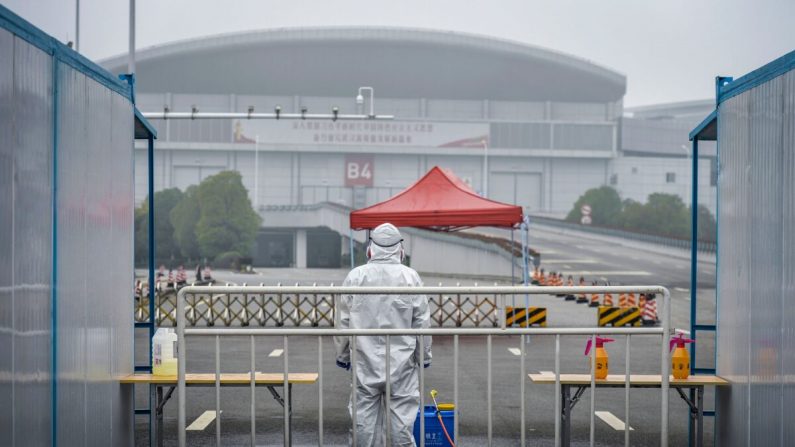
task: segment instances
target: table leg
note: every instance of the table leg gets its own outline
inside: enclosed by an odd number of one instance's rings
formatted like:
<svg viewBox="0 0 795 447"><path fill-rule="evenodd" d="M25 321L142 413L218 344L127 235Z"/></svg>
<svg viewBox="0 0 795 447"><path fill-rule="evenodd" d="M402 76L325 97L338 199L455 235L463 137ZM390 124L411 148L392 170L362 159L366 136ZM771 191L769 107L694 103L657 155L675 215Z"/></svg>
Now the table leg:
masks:
<svg viewBox="0 0 795 447"><path fill-rule="evenodd" d="M292 398L293 393L292 390L292 385L291 382L288 386L288 403L289 431L288 446L292 445L293 422L292 417L293 413Z"/></svg>
<svg viewBox="0 0 795 447"><path fill-rule="evenodd" d="M697 437L698 447L703 447L704 428L703 430L704 394L704 386L699 386L696 390L697 424Z"/></svg>
<svg viewBox="0 0 795 447"><path fill-rule="evenodd" d="M149 384L149 391L149 446L152 447L158 446L158 434L157 419L156 411L159 402L157 398L157 386L154 384Z"/></svg>
<svg viewBox="0 0 795 447"><path fill-rule="evenodd" d="M156 414L156 418L157 446L162 447L163 445L163 405L163 386L156 386L157 404L155 408L153 408L151 412Z"/></svg>
<svg viewBox="0 0 795 447"><path fill-rule="evenodd" d="M571 433L571 413L572 409L570 393L570 386L561 383L562 402L563 402L562 408L561 443L562 447L570 447L571 438L570 440Z"/></svg>

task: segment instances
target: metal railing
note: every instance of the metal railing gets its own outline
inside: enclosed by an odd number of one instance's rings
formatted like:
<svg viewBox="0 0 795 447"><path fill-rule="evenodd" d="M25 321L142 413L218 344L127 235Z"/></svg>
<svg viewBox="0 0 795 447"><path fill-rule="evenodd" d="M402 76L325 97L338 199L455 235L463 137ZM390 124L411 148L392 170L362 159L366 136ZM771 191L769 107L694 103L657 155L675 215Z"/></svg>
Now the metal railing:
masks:
<svg viewBox="0 0 795 447"><path fill-rule="evenodd" d="M261 292L264 285L257 287L246 287L246 292L232 292L229 285L208 286L207 292L190 294L186 299L186 324L190 326L219 326L232 327L236 326L287 327L291 326L334 327L334 295L339 287L329 286L311 286L312 293L294 293L295 287L276 286L268 289L269 293ZM428 294L432 325L440 327L499 327L501 317L495 296L487 293L458 293L454 294ZM169 288L156 293L155 314L158 327L176 325L177 290ZM138 291L135 296L135 322L149 322L149 296ZM523 299L512 298L512 307L522 306Z"/></svg>
<svg viewBox="0 0 795 447"><path fill-rule="evenodd" d="M185 328L187 295L217 293L219 288L191 286L180 289L177 297L178 373L178 446L184 447L186 442L186 336L215 336L216 418L216 442L220 446L220 382L219 341L221 336L249 336L251 364L250 372L251 388L251 445L255 446L255 336L279 336L283 337L284 435L285 445L290 445L290 432L289 341L289 336L316 336L318 340L318 444L323 446L323 362L322 345L323 337L344 336L351 337L352 399L354 409L356 401L356 336L385 336L387 353L390 347L390 337L404 335L417 336L423 353L423 336L453 336L454 439L459 439L459 409L458 402L459 382L459 336L485 336L487 340L487 428L488 444L492 444L492 337L497 336L543 335L555 337L555 445L560 447L561 401L560 360L560 336L565 335L590 335L594 346L597 335L626 335L628 348L631 335L656 335L661 337L660 361L661 385L661 446L668 447L668 417L670 313L670 294L667 288L659 286L533 287L526 286L385 288L379 287L281 287L233 286L224 288L225 293L276 293L354 295L368 294L421 295L492 294L500 297L497 307L504 312L506 295L547 295L589 293L660 293L663 297L662 326L646 328L612 328L596 327L574 328L507 328L503 317L499 328L374 329L290 328L243 328L237 329ZM527 379L525 343L521 343L520 389L521 399L521 446L526 445L526 432L525 383ZM595 444L595 376L591 373L590 430L590 446ZM630 375L627 369L625 382L625 427L629 427L629 413ZM419 365L420 408L424 408L424 369ZM425 445L424 411L420 415L420 447ZM389 381L387 379L386 408L390 405ZM626 349L625 358L627 368L630 363L630 349ZM596 355L591 355L592 371L596 370ZM629 430L625 430L625 445L630 446ZM356 445L356 430L352 430L353 445ZM356 411L352 413L353 427L356 426ZM385 366L389 372L388 360Z"/></svg>

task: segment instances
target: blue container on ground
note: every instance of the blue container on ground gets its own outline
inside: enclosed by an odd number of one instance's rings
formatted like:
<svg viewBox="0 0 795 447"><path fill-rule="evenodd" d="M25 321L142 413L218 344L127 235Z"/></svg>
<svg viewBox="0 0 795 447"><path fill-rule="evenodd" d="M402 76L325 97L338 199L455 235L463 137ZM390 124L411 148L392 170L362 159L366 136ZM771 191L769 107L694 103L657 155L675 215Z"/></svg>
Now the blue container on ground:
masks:
<svg viewBox="0 0 795 447"><path fill-rule="evenodd" d="M424 413L425 421L425 447L449 447L450 444L446 438L439 420L436 415L436 410L434 406L426 404ZM455 410L440 410L441 417L451 439L455 442L454 435L454 424ZM413 433L416 445L420 446L420 412L418 408L418 416L415 421Z"/></svg>

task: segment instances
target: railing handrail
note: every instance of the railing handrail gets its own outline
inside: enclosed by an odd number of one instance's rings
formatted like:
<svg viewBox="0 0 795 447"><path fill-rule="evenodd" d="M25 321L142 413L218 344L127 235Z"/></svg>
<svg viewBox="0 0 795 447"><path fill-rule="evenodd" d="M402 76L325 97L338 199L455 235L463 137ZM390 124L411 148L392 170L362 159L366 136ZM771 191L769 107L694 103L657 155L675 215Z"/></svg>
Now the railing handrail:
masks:
<svg viewBox="0 0 795 447"><path fill-rule="evenodd" d="M401 336L405 335L414 336L440 336L455 335L478 336L495 335L499 336L524 335L662 335L664 331L663 327L614 327L570 328L540 328L536 327L526 328L472 328L382 329L286 328L264 328L233 328L229 329L201 328L185 329L185 335L208 336L222 335L227 336L369 336Z"/></svg>
<svg viewBox="0 0 795 447"><path fill-rule="evenodd" d="M288 397L288 336L317 335L319 342L323 336L351 336L351 364L354 369L352 390L356 390L356 353L355 344L357 336L385 335L388 350L390 335L454 335L454 368L457 372L458 360L458 339L459 335L486 336L488 343L488 375L489 402L491 398L491 337L513 335L554 335L556 340L556 422L556 446L560 441L557 430L560 419L560 395L559 349L561 335L590 335L593 343L600 334L627 335L627 346L632 335L661 335L661 447L668 447L668 400L670 364L669 352L671 304L669 290L662 286L576 286L570 287L524 286L412 287L345 287L323 286L187 286L178 291L176 301L176 315L178 342L178 422L178 446L184 447L186 439L185 380L186 335L216 335L216 388L218 388L219 366L218 337L223 336L248 335L251 343L251 437L255 440L254 389L255 385L254 344L255 336L282 336L284 341L285 441L289 440L288 416L291 410ZM518 295L548 295L590 293L628 293L659 293L663 295L662 328L506 328L503 320L502 328L383 329L296 329L274 328L223 329L185 329L185 294L295 294L360 295L364 294L417 295ZM595 375L591 373L591 402L590 445L595 445L594 403ZM458 413L457 374L454 379L455 412ZM629 371L625 374L627 394L625 402L628 416ZM522 342L522 390L524 390L524 366L525 350ZM491 441L491 405L488 404L489 436ZM322 368L322 344L319 343L319 368ZM592 371L596 370L596 355L591 357ZM419 368L420 384L423 384L423 369ZM630 349L624 353L629 366ZM628 430L625 434L625 445L629 445ZM424 406L424 397L421 389L420 404ZM422 419L420 432L424 435L424 425ZM218 427L217 442L220 442L220 427ZM220 401L216 389L216 407ZM524 416L524 395L521 409ZM504 298L499 310L504 310ZM322 404L322 386L319 400ZM320 425L322 444L322 419ZM419 337L421 345L424 337ZM422 437L421 447L425 444Z"/></svg>

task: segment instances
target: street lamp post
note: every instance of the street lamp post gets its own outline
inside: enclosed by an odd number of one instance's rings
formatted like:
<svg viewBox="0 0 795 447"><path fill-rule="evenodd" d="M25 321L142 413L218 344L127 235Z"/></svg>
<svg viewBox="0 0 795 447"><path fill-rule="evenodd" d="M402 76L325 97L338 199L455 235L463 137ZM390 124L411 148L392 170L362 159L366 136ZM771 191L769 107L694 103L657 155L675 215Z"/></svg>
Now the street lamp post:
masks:
<svg viewBox="0 0 795 447"><path fill-rule="evenodd" d="M356 103L359 105L364 105L364 100L363 91L369 91L370 97L370 101L369 105L370 110L369 117L372 118L375 116L374 109L374 91L373 87L369 87L365 86L358 89L358 94L356 98Z"/></svg>
<svg viewBox="0 0 795 447"><path fill-rule="evenodd" d="M484 150L483 174L483 196L488 199L488 143L486 139L481 140Z"/></svg>

